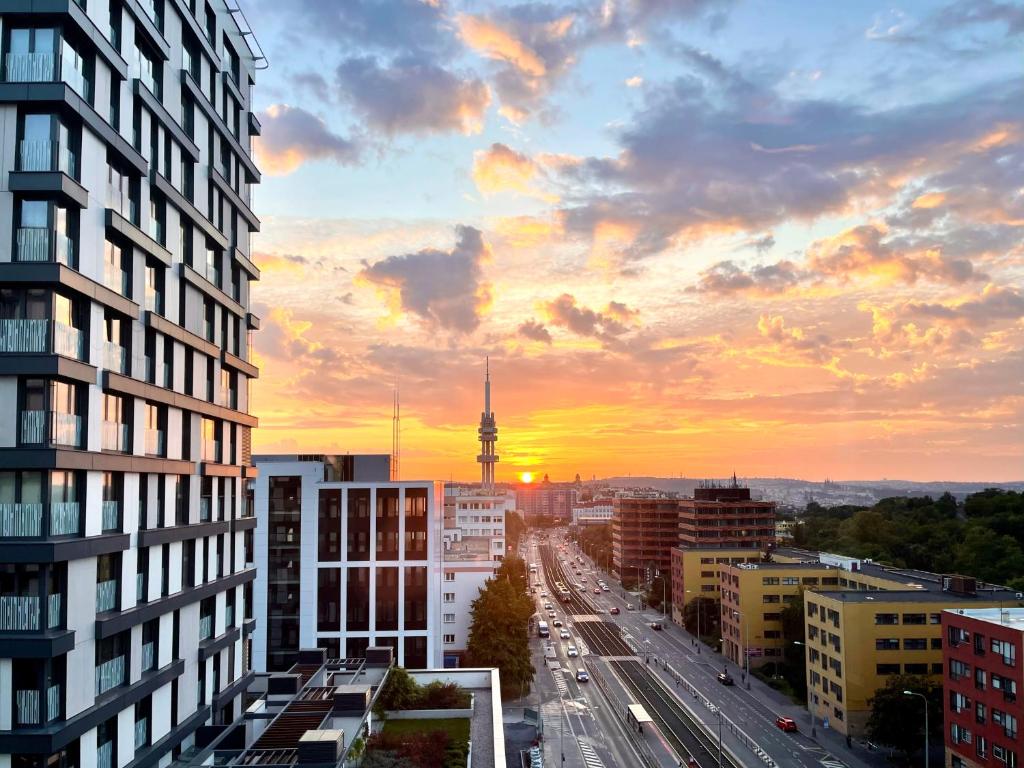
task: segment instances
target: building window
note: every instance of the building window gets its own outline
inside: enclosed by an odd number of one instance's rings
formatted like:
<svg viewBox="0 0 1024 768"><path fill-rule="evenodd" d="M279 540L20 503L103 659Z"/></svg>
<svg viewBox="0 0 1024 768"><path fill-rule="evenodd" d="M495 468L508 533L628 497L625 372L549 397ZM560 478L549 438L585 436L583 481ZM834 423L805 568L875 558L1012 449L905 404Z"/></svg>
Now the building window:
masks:
<svg viewBox="0 0 1024 768"><path fill-rule="evenodd" d="M993 639L991 642L991 648L992 652L1002 657L1003 663L1008 666L1015 666L1015 653L1016 649L1014 644L1010 642Z"/></svg>
<svg viewBox="0 0 1024 768"><path fill-rule="evenodd" d="M899 625L899 615L892 613L875 613L875 625Z"/></svg>
<svg viewBox="0 0 1024 768"><path fill-rule="evenodd" d="M455 623L456 617L454 613L447 613L443 615L443 623L450 624Z"/></svg>
<svg viewBox="0 0 1024 768"><path fill-rule="evenodd" d="M454 634L443 634L443 642L446 644L455 644L456 639Z"/></svg>
<svg viewBox="0 0 1024 768"><path fill-rule="evenodd" d="M340 631L340 603L341 589L340 582L341 572L340 568L320 568L316 571L318 576L317 591L317 602L318 606L317 619L317 631Z"/></svg>
<svg viewBox="0 0 1024 768"><path fill-rule="evenodd" d="M923 613L904 613L902 619L904 625L923 625L927 623L927 616Z"/></svg>
<svg viewBox="0 0 1024 768"><path fill-rule="evenodd" d="M454 592L445 592L443 598L445 603L451 603L455 602L455 598L456 596Z"/></svg>
<svg viewBox="0 0 1024 768"><path fill-rule="evenodd" d="M903 640L903 646L904 650L926 650L928 646L927 638L907 638Z"/></svg>
<svg viewBox="0 0 1024 768"><path fill-rule="evenodd" d="M449 582L454 582L456 578L455 572L445 572L444 577L444 581Z"/></svg>

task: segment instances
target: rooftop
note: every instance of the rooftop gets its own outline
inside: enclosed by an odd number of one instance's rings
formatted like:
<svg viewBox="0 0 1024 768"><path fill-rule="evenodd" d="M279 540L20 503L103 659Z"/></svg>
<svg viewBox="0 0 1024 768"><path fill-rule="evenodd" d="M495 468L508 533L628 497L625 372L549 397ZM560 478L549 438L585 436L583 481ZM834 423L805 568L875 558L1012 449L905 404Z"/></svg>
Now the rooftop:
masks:
<svg viewBox="0 0 1024 768"><path fill-rule="evenodd" d="M1013 628L1024 633L1024 607L1006 608L996 607L988 608L973 608L948 610L946 612L996 625Z"/></svg>
<svg viewBox="0 0 1024 768"><path fill-rule="evenodd" d="M976 594L966 594L946 591L913 589L901 590L832 591L816 590L814 594L851 603L875 602L880 604L887 603L946 603L962 601L1003 602L1024 606L1024 601L1016 597L1017 592L1003 588L979 588Z"/></svg>

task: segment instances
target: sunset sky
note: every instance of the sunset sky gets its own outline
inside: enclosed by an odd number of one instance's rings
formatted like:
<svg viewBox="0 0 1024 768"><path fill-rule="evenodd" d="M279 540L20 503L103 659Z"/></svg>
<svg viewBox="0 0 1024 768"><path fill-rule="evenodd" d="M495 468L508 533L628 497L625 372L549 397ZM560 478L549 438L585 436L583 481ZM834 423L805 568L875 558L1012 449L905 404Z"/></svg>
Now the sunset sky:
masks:
<svg viewBox="0 0 1024 768"><path fill-rule="evenodd" d="M1024 6L1010 2L784 2L712 0L593 0L508 3L470 0L249 0L243 5L271 64L254 92L263 130L256 154L265 176L253 199L263 226L253 245L262 274L253 307L264 323L254 342L262 376L253 386L257 451L389 452L393 385L402 388L402 478L473 479L485 355L491 356L501 481L528 470L563 479L617 474L786 476L811 479L1020 480L1024 474Z"/></svg>

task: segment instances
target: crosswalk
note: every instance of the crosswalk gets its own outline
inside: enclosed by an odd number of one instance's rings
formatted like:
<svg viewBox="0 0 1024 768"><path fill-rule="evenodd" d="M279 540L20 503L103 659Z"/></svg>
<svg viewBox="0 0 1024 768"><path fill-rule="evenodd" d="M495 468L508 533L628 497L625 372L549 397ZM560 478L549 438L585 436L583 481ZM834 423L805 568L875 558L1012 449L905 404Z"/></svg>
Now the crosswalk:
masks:
<svg viewBox="0 0 1024 768"><path fill-rule="evenodd" d="M846 764L834 758L831 757L820 760L820 764L826 768L847 768Z"/></svg>
<svg viewBox="0 0 1024 768"><path fill-rule="evenodd" d="M568 685L563 672L560 670L552 670L552 676L560 696L566 696L568 693Z"/></svg>
<svg viewBox="0 0 1024 768"><path fill-rule="evenodd" d="M583 758L586 768L604 768L604 764L592 746L588 743L578 739L579 748Z"/></svg>

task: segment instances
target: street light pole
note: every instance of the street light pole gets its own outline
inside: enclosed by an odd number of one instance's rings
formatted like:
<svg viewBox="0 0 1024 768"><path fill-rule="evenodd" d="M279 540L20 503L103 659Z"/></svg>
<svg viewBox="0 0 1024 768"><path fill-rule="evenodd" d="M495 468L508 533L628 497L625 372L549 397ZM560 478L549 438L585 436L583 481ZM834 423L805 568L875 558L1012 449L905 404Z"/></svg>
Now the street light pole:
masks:
<svg viewBox="0 0 1024 768"><path fill-rule="evenodd" d="M718 717L718 768L722 768L723 762L722 729L722 712L720 707L716 707L715 710Z"/></svg>
<svg viewBox="0 0 1024 768"><path fill-rule="evenodd" d="M745 617L741 611L733 609L733 613L740 619L744 629L744 661L746 689L750 690L751 684L750 684L749 661L750 656L749 639L749 623L745 621Z"/></svg>
<svg viewBox="0 0 1024 768"><path fill-rule="evenodd" d="M920 697L924 703L924 735L925 743L924 748L925 768L929 768L929 734L928 701L926 696L921 693L908 690L904 690L903 695Z"/></svg>
<svg viewBox="0 0 1024 768"><path fill-rule="evenodd" d="M700 654L701 650L700 645L701 647L701 608L700 597L699 595L693 599L695 599L697 606L697 653ZM689 589L684 591L688 594L695 594L695 591ZM684 606L684 614L685 612L685 604Z"/></svg>

